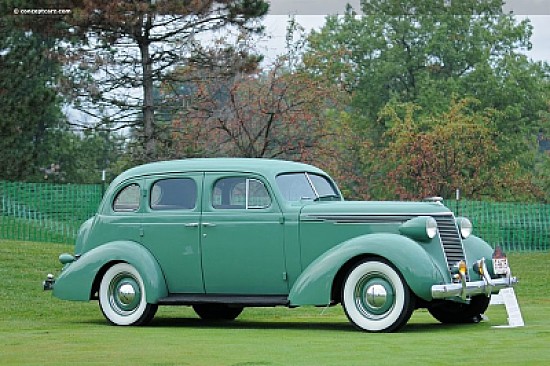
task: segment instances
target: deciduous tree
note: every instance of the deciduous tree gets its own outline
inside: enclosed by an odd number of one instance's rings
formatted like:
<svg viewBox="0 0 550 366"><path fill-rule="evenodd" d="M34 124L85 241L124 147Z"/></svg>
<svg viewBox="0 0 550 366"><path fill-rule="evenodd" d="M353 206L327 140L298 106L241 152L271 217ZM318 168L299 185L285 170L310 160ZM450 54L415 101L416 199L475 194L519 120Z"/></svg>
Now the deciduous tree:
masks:
<svg viewBox="0 0 550 366"><path fill-rule="evenodd" d="M495 136L490 140L497 145L500 160L508 162L519 175L529 175L534 171L535 134L541 126L540 112L545 111L550 92L548 64L531 61L522 53L531 47L530 40L532 27L528 19L518 20L512 15L503 13L501 0L430 1L371 0L362 2L362 16L349 7L344 16L328 16L324 28L311 34L304 58L305 68L314 75L321 75L333 80L336 86L350 94L353 102L348 112L354 115L352 127L356 136L362 138L370 147L374 156L387 147L389 134L384 134L393 126L377 116L389 105L411 103L420 108L414 114L432 122L449 111L455 100L473 98L478 101L466 108L482 115L491 110L491 127Z"/></svg>
<svg viewBox="0 0 550 366"><path fill-rule="evenodd" d="M196 154L212 156L228 156L283 158L294 160L308 160L313 150L326 135L325 124L325 111L333 100L330 89L314 80L304 73L291 73L280 64L263 73L246 74L242 73L234 77L213 79L208 76L200 82L193 84L190 106L173 121L174 130L173 139L178 142L173 153L177 155L185 155L193 152L189 150L191 146Z"/></svg>
<svg viewBox="0 0 550 366"><path fill-rule="evenodd" d="M480 112L472 111L470 106L478 102L469 98L451 103L448 110L436 116L428 117L419 113L420 107L410 104L402 106L387 105L380 115L380 120L390 126L384 136L389 144L379 152L379 156L370 158L372 162L369 172L376 178L371 181L374 194L383 198L420 199L430 196L452 197L455 189L461 189L464 195L471 198L486 198L502 200L518 199L529 200L544 199L544 193L531 182L531 176L523 174L516 162L503 159L497 144L498 132L491 111Z"/></svg>
<svg viewBox="0 0 550 366"><path fill-rule="evenodd" d="M144 148L143 160L152 160L157 158L158 125L155 120L155 112L158 108L154 99L154 91L177 66L185 65L192 58L207 62L196 55L207 55L209 47L220 47L215 44L201 45L201 38L221 30L233 29L242 34L261 31L262 27L256 20L266 14L269 5L262 0L199 0L195 1L165 0L84 0L69 1L61 0L56 3L56 8L70 9L70 13L44 23L51 36L59 37L72 43L59 42L65 46L64 60L68 62L65 70L71 82L65 83L65 95L71 97L76 107L93 118L96 128L105 128L104 121L119 129L131 127L140 134ZM41 0L14 0L14 4L25 7L48 8L52 6ZM36 32L41 31L29 24L31 16L20 15L17 22L23 27L30 27ZM89 129L88 123L79 125Z"/></svg>

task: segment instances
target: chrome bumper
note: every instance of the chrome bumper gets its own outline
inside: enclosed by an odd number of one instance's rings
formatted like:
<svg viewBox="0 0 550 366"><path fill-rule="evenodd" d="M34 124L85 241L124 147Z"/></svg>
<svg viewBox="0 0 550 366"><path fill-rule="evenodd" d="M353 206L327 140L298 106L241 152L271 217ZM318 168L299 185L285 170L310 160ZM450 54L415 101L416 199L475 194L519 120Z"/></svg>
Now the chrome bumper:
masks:
<svg viewBox="0 0 550 366"><path fill-rule="evenodd" d="M495 279L484 279L480 281L455 283L448 284L434 285L431 288L431 292L433 299L442 299L454 297L460 297L465 300L467 297L480 294L484 294L488 296L493 293L496 293L502 289L510 287L516 284L518 281L516 277L507 276L507 277Z"/></svg>

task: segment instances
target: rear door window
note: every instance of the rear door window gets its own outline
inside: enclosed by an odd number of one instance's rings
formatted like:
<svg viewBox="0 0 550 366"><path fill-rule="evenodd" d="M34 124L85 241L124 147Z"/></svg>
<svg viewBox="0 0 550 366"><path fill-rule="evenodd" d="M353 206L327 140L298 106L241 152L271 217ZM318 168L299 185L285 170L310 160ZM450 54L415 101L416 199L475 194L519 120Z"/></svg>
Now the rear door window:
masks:
<svg viewBox="0 0 550 366"><path fill-rule="evenodd" d="M194 180L190 178L172 178L156 181L151 188L150 203L150 208L153 210L191 210L196 207L197 197L197 186Z"/></svg>
<svg viewBox="0 0 550 366"><path fill-rule="evenodd" d="M212 199L213 207L217 209L259 209L271 207L271 198L267 189L263 183L259 179L240 177L230 177L220 179L215 183L212 195Z"/></svg>

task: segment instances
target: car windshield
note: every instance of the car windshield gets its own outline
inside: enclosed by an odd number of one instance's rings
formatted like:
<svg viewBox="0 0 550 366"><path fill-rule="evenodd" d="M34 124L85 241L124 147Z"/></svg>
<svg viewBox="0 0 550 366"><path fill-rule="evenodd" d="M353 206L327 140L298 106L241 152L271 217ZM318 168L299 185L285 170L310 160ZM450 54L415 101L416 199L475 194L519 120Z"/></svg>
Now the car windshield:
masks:
<svg viewBox="0 0 550 366"><path fill-rule="evenodd" d="M312 200L342 200L338 192L330 180L323 176L305 172L303 173L290 173L277 176L276 181L279 189L285 199L289 201Z"/></svg>

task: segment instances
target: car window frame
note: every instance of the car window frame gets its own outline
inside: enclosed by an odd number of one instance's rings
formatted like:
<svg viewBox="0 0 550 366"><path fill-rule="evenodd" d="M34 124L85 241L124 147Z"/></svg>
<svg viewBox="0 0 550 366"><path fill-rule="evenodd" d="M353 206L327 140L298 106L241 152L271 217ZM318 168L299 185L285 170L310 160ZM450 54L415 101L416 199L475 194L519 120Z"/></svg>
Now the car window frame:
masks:
<svg viewBox="0 0 550 366"><path fill-rule="evenodd" d="M247 211L268 210L272 208L274 204L275 198L273 194L268 187L268 186L263 180L256 176L246 175L230 175L226 176L220 176L214 180L210 192L210 203L211 209L218 211L219 210L229 210L234 211L236 210ZM245 184L245 200L244 205L234 205L237 207L232 207L232 205L222 205L224 204L216 205L215 203L214 194L219 182L226 179L243 179ZM264 188L265 192L269 198L269 204L264 206L254 206L250 205L250 181L258 181ZM230 189L233 190L239 183Z"/></svg>
<svg viewBox="0 0 550 366"><path fill-rule="evenodd" d="M318 191L318 187L316 186L311 178L313 176L324 179L328 184L334 193L334 195L338 197L339 200L343 200L343 197L337 186L335 184L328 176L314 172L304 171L297 171L295 172L285 172L277 174L275 178L275 184L278 191L284 201L289 202L298 202L304 200L309 200L314 201L324 197L326 195L321 195ZM294 175L301 175L306 179L304 179L308 184L309 188L315 197L303 197L299 199L288 199L282 188L280 184L279 178L285 176L291 176Z"/></svg>
<svg viewBox="0 0 550 366"><path fill-rule="evenodd" d="M152 212L156 212L189 211L195 211L200 204L200 189L199 185L196 180L191 177L181 176L165 176L163 177L157 177L148 184L148 190L147 209ZM193 207L188 208L186 207L180 207L170 208L164 207L159 208L153 207L152 203L153 199L153 190L156 184L163 181L167 181L170 180L189 180L194 184L195 194L193 203Z"/></svg>
<svg viewBox="0 0 550 366"><path fill-rule="evenodd" d="M119 214L123 214L139 212L142 206L142 201L141 197L142 187L139 182L131 181L123 185L117 190L115 194L112 195L112 199L110 203L110 208L113 213ZM124 191L132 186L137 186L138 190L137 207L134 209L117 209L115 206L117 200Z"/></svg>

